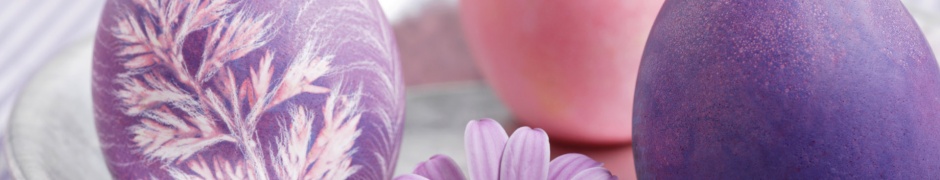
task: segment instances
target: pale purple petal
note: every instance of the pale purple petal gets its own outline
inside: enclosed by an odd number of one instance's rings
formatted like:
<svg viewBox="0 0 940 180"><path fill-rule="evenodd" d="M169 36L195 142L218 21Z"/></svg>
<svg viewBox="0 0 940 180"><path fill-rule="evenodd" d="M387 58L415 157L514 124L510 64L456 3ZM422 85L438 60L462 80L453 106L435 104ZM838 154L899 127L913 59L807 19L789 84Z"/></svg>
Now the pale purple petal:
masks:
<svg viewBox="0 0 940 180"><path fill-rule="evenodd" d="M457 165L450 157L443 155L435 155L428 160L420 163L413 173L427 178L433 180L464 180L465 178L460 169Z"/></svg>
<svg viewBox="0 0 940 180"><path fill-rule="evenodd" d="M615 180L619 179L617 177L612 175L608 170L602 167L592 167L594 168L589 168L578 173L572 178L570 179L585 180Z"/></svg>
<svg viewBox="0 0 940 180"><path fill-rule="evenodd" d="M509 139L503 152L500 167L500 174L499 179L506 180L542 180L547 179L549 167L549 154L550 152L548 138L547 134L541 129L532 129L528 127L522 127L517 129Z"/></svg>
<svg viewBox="0 0 940 180"><path fill-rule="evenodd" d="M574 153L568 153L560 156L551 161L549 167L549 178L552 180L569 180L573 178L576 174L584 170L595 167L600 167L604 164L595 161L589 157L582 154Z"/></svg>
<svg viewBox="0 0 940 180"><path fill-rule="evenodd" d="M499 170L500 160L506 143L509 138L502 126L497 122L491 119L471 120L467 126L465 133L465 145L469 166L469 172L471 179L478 180L496 180L499 176Z"/></svg>
<svg viewBox="0 0 940 180"><path fill-rule="evenodd" d="M403 174L405 175L401 175L394 178L394 180L429 180L429 179L419 175L411 174Z"/></svg>

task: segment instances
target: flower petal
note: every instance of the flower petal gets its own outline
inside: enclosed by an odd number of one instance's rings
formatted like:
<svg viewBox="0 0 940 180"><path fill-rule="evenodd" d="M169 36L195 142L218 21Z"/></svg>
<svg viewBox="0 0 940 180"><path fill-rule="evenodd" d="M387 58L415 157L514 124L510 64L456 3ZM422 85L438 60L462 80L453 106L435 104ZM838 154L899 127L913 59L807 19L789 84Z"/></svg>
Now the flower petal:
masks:
<svg viewBox="0 0 940 180"><path fill-rule="evenodd" d="M478 180L496 180L499 176L499 166L504 147L509 138L502 126L497 122L491 119L474 120L469 122L465 131L465 145L469 166L469 172L471 179Z"/></svg>
<svg viewBox="0 0 940 180"><path fill-rule="evenodd" d="M401 175L394 178L394 180L429 180L429 179L419 175L411 174L403 174L405 175Z"/></svg>
<svg viewBox="0 0 940 180"><path fill-rule="evenodd" d="M433 180L464 180L465 178L460 169L457 165L450 157L443 155L435 155L428 160L420 163L413 173Z"/></svg>
<svg viewBox="0 0 940 180"><path fill-rule="evenodd" d="M615 180L619 179L617 177L612 175L608 170L603 167L592 167L594 168L589 168L578 173L570 179L587 180Z"/></svg>
<svg viewBox="0 0 940 180"><path fill-rule="evenodd" d="M582 154L576 153L569 153L560 156L551 161L549 167L549 178L553 180L569 180L573 178L576 174L584 170L595 167L600 167L604 164L595 161L589 157Z"/></svg>
<svg viewBox="0 0 940 180"><path fill-rule="evenodd" d="M528 127L522 127L517 129L509 139L503 152L500 167L500 174L499 179L508 180L542 180L547 179L549 167L549 154L550 152L548 138L547 134L541 129L532 129Z"/></svg>

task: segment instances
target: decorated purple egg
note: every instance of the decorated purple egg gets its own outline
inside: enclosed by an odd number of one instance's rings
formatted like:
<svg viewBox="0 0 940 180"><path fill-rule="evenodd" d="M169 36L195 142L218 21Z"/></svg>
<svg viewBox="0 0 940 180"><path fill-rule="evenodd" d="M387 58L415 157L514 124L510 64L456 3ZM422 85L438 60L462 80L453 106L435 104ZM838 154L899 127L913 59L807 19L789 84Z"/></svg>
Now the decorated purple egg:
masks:
<svg viewBox="0 0 940 180"><path fill-rule="evenodd" d="M283 0L261 1L207 0L112 0L107 3L99 28L94 55L93 91L97 129L109 168L114 177L120 179L385 179L391 178L400 145L403 116L403 89L397 52L391 30L377 2L373 0Z"/></svg>

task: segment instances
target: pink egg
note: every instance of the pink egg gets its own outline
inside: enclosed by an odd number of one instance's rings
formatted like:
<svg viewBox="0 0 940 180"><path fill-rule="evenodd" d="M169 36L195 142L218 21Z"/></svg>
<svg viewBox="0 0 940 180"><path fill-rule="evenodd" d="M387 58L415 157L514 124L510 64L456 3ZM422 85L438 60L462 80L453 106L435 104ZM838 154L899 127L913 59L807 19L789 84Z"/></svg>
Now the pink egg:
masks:
<svg viewBox="0 0 940 180"><path fill-rule="evenodd" d="M544 1L499 0L463 0L460 5L465 31L476 59L486 78L522 124L546 129L552 139L578 143L603 144L620 144L629 142L631 138L631 111L638 66L648 33L663 1L653 0Z"/></svg>
<svg viewBox="0 0 940 180"><path fill-rule="evenodd" d="M390 179L395 165L401 139L404 103L398 55L390 28L377 2L373 0L354 1L332 0L239 1L217 0L114 0L107 3L99 28L94 56L94 99L97 128L109 169L116 179Z"/></svg>

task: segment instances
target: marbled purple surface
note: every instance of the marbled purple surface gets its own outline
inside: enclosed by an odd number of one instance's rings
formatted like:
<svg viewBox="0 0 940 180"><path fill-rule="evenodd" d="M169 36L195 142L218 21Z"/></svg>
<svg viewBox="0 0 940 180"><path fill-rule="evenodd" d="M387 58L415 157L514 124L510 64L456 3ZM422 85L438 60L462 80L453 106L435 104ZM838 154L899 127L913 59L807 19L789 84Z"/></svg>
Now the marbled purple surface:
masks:
<svg viewBox="0 0 940 180"><path fill-rule="evenodd" d="M940 179L940 92L940 69L922 33L899 1L864 0L804 1L763 1L739 0L702 1L667 0L651 32L640 70L634 113L634 144L637 172L640 179L835 179Z"/></svg>
<svg viewBox="0 0 940 180"><path fill-rule="evenodd" d="M107 2L98 33L94 55L93 90L97 128L108 165L114 177L120 179L167 178L250 179L387 179L391 177L399 150L404 106L402 83L398 57L391 31L377 3L373 0L351 1L342 0L224 1L198 1L116 0Z"/></svg>

